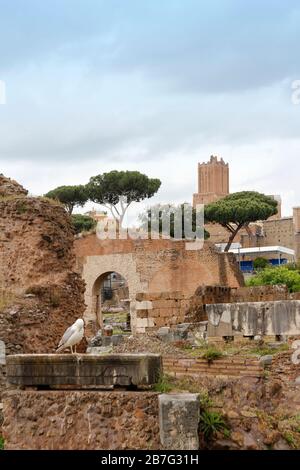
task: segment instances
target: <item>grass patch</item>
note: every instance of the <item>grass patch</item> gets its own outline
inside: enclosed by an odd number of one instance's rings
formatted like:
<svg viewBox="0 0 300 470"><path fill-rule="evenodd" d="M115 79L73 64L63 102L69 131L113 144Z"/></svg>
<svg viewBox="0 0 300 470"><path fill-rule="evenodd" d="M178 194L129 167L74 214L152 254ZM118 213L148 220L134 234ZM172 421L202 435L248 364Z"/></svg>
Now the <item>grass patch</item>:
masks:
<svg viewBox="0 0 300 470"><path fill-rule="evenodd" d="M64 208L64 206L60 201L56 199L52 199L44 196L39 196L35 199L41 200L40 201L48 203L53 206L59 206Z"/></svg>
<svg viewBox="0 0 300 470"><path fill-rule="evenodd" d="M1 435L0 438L0 450L4 450L4 439Z"/></svg>
<svg viewBox="0 0 300 470"><path fill-rule="evenodd" d="M213 407L214 404L207 391L200 393L200 397L199 399L200 403L200 407L202 410L206 410L211 407Z"/></svg>
<svg viewBox="0 0 300 470"><path fill-rule="evenodd" d="M260 346L259 345L248 350L249 354L252 354L260 356L268 355L272 355L285 351L289 350L289 345L286 343L279 346L280 347L273 348L267 345L267 344Z"/></svg>

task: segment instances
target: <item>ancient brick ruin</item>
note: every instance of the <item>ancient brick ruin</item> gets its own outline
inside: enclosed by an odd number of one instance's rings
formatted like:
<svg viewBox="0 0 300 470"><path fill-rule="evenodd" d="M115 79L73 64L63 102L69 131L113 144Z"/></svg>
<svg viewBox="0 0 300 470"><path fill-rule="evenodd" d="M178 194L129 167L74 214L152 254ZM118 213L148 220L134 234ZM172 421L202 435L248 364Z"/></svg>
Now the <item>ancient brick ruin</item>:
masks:
<svg viewBox="0 0 300 470"><path fill-rule="evenodd" d="M234 255L218 253L211 242L206 242L202 250L188 250L185 242L165 240L99 240L93 232L75 239L69 216L61 205L44 198L29 197L26 190L15 182L0 175L0 402L4 403L0 415L0 433L4 436L6 449L176 449L179 445L184 450L201 448L249 449L285 448L284 436L289 428L280 425L287 412L292 416L300 411L299 389L297 383L300 368L290 360L290 350L284 349L282 355L271 357L258 355L250 349L260 348L263 335L292 335L291 342L299 331L299 294L290 294L285 286L246 287ZM101 285L107 274L116 272L126 280L128 286L132 335L124 336L120 344L107 337L108 352L99 351L91 344L81 344L80 355L52 355L64 330L79 317L85 316L87 341L101 328L101 300L99 296ZM198 428L201 410L199 393L204 388L214 401L213 408L221 413L232 430L230 438L220 435L210 443L202 443ZM214 359L201 354L217 344L236 347L236 341L227 341L237 337L252 337L234 353L227 349ZM167 394L157 391L166 375L177 393ZM269 413L281 413L277 424L270 425ZM149 362L154 356L159 363L160 373ZM289 346L286 339L278 342L278 347ZM249 331L255 316L257 329ZM279 331L273 328L275 323L280 325ZM285 319L289 327L284 332ZM6 369L6 354L10 355ZM259 339L252 338L256 333Z"/></svg>
<svg viewBox="0 0 300 470"><path fill-rule="evenodd" d="M78 268L86 284L85 300L87 307L85 314L86 321L95 326L91 329L96 331L100 324L101 307L98 296L101 283L108 272L119 272L128 282L132 327L134 332L143 332L148 328L152 328L183 321L189 305L190 300L200 286L223 286L238 287L244 284L243 278L233 255L229 254L219 254L210 243L205 243L202 250L187 250L185 242L168 240L99 240L94 234L75 240L75 250L77 258ZM149 323L140 311L148 309L140 301L144 298L148 300L155 300L157 308L157 301L163 300L161 315L154 315L161 318L155 322L151 320Z"/></svg>
<svg viewBox="0 0 300 470"><path fill-rule="evenodd" d="M57 345L57 340L65 330L66 326L81 316L84 309L84 283L75 271L75 258L73 250L74 235L69 219L63 207L45 199L26 196L27 191L15 182L1 176L0 181L0 192L6 196L0 197L0 340L5 344L6 354L21 353L38 353L53 352ZM0 364L0 392L4 380L3 377L5 366Z"/></svg>

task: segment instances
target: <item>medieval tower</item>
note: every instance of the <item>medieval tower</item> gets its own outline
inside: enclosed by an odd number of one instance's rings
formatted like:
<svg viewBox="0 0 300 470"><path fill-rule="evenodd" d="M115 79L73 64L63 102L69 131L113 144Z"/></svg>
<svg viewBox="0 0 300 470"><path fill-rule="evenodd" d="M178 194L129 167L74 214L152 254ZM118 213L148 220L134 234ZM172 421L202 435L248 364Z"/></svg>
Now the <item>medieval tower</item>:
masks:
<svg viewBox="0 0 300 470"><path fill-rule="evenodd" d="M208 204L218 200L228 195L229 193L229 165L225 163L223 159L218 160L217 156L211 156L209 162L205 163L198 163L198 193L193 194L193 207L197 204Z"/></svg>

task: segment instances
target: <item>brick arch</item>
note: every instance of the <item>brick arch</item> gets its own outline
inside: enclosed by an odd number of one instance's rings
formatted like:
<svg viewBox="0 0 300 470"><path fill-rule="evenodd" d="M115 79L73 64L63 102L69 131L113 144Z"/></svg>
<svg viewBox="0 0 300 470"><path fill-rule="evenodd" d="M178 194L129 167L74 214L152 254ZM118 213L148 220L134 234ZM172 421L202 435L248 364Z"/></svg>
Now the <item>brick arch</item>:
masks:
<svg viewBox="0 0 300 470"><path fill-rule="evenodd" d="M97 256L86 256L83 268L83 277L86 283L85 299L86 309L84 317L86 322L90 327L91 333L95 333L99 328L101 322L99 316L99 305L97 302L97 291L102 281L106 275L112 272L116 272L122 276L127 282L129 292L130 304L131 325L134 333L135 328L136 318L135 308L136 302L136 294L147 290L147 283L142 283L140 279L140 275L137 271L137 265L131 252L127 254L116 254Z"/></svg>

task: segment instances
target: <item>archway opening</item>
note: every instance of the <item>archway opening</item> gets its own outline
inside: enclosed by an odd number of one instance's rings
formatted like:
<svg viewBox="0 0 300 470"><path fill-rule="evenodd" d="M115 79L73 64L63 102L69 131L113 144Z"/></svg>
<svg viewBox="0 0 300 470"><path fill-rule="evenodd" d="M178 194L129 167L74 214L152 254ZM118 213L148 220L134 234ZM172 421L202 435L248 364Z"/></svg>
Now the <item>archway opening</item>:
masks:
<svg viewBox="0 0 300 470"><path fill-rule="evenodd" d="M118 272L107 272L100 276L95 283L93 291L94 303L94 307L98 326L102 329L109 325L113 328L113 334L127 334L131 332L130 309L129 289L127 280Z"/></svg>

